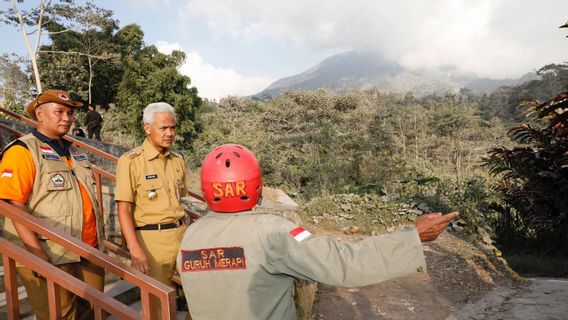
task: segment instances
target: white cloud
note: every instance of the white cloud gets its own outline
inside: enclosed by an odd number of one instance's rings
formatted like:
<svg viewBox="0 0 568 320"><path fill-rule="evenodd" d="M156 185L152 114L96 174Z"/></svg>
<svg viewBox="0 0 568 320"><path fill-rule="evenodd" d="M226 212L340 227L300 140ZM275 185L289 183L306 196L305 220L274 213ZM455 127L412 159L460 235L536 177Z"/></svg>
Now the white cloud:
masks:
<svg viewBox="0 0 568 320"><path fill-rule="evenodd" d="M131 7L138 8L153 8L157 6L169 6L170 4L170 0L122 0L128 2Z"/></svg>
<svg viewBox="0 0 568 320"><path fill-rule="evenodd" d="M290 41L315 51L342 48L378 51L388 58L396 60L408 67L434 67L451 64L456 66L460 71L495 77L514 77L551 62L565 61L568 42L564 37L566 33L556 28L567 19L564 0L535 1L531 0L400 0L395 2L388 0L299 0L277 1L253 0L192 0L185 5L182 16L186 19L199 19L205 22L210 30L217 34L229 35L243 42L270 40L281 42Z"/></svg>
<svg viewBox="0 0 568 320"><path fill-rule="evenodd" d="M216 100L229 95L235 95L244 96L256 94L270 85L275 79L268 77L246 77L231 69L223 68L219 68L207 63L197 52L191 51L186 53L187 57L185 63L179 68L179 72L190 77L193 86L197 88L199 92L199 96ZM157 42L156 46L160 52L169 54L174 50L179 50L184 51L182 47L177 43Z"/></svg>

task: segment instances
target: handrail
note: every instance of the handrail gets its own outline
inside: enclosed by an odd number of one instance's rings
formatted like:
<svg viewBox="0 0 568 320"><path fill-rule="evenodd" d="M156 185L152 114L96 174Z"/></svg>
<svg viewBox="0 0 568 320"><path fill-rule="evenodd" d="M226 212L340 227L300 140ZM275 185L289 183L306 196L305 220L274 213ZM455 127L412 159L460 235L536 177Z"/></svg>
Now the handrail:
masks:
<svg viewBox="0 0 568 320"><path fill-rule="evenodd" d="M91 152L109 160L115 163L118 161L118 157L93 147L83 142L68 135L65 135L64 139L71 142L75 145ZM37 127L37 123L31 119L27 118L7 109L0 107L0 112L7 114L12 117L29 125L33 127ZM3 130L5 126L10 131L16 131L3 125Z"/></svg>
<svg viewBox="0 0 568 320"><path fill-rule="evenodd" d="M173 288L164 284L128 265L110 257L99 250L86 244L80 240L67 234L63 233L58 229L44 222L40 219L20 209L9 204L3 200L0 200L0 213L14 222L23 226L38 234L44 236L67 249L101 267L132 283L140 288L142 296L151 294L160 299L162 307L162 315L163 319L172 319L175 315L175 292ZM149 314L144 314L144 318L149 317Z"/></svg>
<svg viewBox="0 0 568 320"><path fill-rule="evenodd" d="M172 288L162 284L151 278L124 264L120 263L116 265L104 267L106 269L130 281L140 287L143 307L143 314L149 314L148 302L150 293L159 297L163 306L164 304L164 297L163 299L153 286L147 293L142 290L144 281L137 280L140 275L151 280L153 282L168 288L172 291L168 293L168 307L162 309L164 320L169 317L164 317L170 309L170 314L175 311L175 301L171 298L175 296ZM56 239L46 236L56 242L61 241L65 242L70 237L72 242L68 242L63 246L73 251L73 245L80 244L87 252L89 257L95 257L95 259L87 259L96 264L100 263L104 264L109 262L103 260L99 262L98 255L99 251L83 244L81 241L67 235L59 234L55 229L50 231L48 227L48 233L51 232ZM97 201L101 212L104 212L102 193L102 177L116 181L116 177L111 173L94 166L93 171L97 188ZM66 135L64 138L75 145L116 163L119 158L95 148L81 141ZM129 251L125 248L125 244L123 240L122 246L105 239L104 242L104 247L119 255L131 259ZM0 111L9 115L29 125L36 127L36 122L22 116L13 112L0 107ZM0 124L0 129L7 131L15 138L24 134L9 127ZM200 215L190 210L185 209L186 213L189 217L190 223L200 218ZM205 201L202 196L192 191L188 191L188 195L201 201ZM120 269L124 266L128 267L127 272L131 272L126 275L121 273ZM179 278L177 275L172 278L173 283L181 284ZM0 215L2 212L2 206L11 206L0 200ZM32 222L20 223L26 226L28 224L33 225L33 219L30 219ZM36 218L26 213L26 218ZM29 228L35 231L35 226ZM95 253L88 251L94 251ZM41 232L36 232L42 234Z"/></svg>
<svg viewBox="0 0 568 320"><path fill-rule="evenodd" d="M6 131L11 134L12 138L13 139L14 139L20 136L21 134L20 132L9 127L5 125L0 123L0 129Z"/></svg>
<svg viewBox="0 0 568 320"><path fill-rule="evenodd" d="M36 126L36 122L19 114L4 108L0 107L0 112L7 114L12 117L31 126Z"/></svg>
<svg viewBox="0 0 568 320"><path fill-rule="evenodd" d="M52 294L48 294L49 309L52 318L59 318L61 314L60 306L56 297L58 297L58 287L61 287L90 302L94 309L96 319L104 319L102 310L121 319L137 319L139 315L134 309L108 296L91 286L76 278L71 276L60 269L43 260L5 239L0 238L0 252L3 256L4 274L4 279L6 291L8 319L19 319L19 305L16 278L16 271L15 262L22 263L34 271L41 271L42 276L46 279L49 290Z"/></svg>

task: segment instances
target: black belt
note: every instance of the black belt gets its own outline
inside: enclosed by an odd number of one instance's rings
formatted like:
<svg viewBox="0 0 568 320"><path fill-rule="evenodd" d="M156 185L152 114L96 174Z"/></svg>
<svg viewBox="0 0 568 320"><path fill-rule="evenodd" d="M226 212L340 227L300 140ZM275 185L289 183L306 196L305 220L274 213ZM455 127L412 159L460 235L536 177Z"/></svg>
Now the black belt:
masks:
<svg viewBox="0 0 568 320"><path fill-rule="evenodd" d="M148 224L143 226L139 226L134 228L136 230L165 230L170 229L177 228L183 225L184 224L183 219L181 219L173 223L157 224Z"/></svg>

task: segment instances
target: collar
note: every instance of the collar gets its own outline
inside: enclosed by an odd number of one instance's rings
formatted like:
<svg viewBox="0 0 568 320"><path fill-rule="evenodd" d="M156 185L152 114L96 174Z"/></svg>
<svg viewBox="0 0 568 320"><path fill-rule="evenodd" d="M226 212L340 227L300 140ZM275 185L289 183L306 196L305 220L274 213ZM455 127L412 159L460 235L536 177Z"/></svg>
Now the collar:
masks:
<svg viewBox="0 0 568 320"><path fill-rule="evenodd" d="M160 153L149 141L146 137L143 143L142 147L142 151L145 157L149 160L159 157ZM164 155L164 157L169 157L170 155L169 149Z"/></svg>
<svg viewBox="0 0 568 320"><path fill-rule="evenodd" d="M59 156L64 157L70 158L70 154L69 149L73 143L64 139L52 139L44 135L35 129L32 131L32 135L42 142L48 144Z"/></svg>
<svg viewBox="0 0 568 320"><path fill-rule="evenodd" d="M260 213L253 210L249 210L236 212L217 212L212 210L208 208L206 214L206 216L209 216L226 217L232 216L247 215Z"/></svg>

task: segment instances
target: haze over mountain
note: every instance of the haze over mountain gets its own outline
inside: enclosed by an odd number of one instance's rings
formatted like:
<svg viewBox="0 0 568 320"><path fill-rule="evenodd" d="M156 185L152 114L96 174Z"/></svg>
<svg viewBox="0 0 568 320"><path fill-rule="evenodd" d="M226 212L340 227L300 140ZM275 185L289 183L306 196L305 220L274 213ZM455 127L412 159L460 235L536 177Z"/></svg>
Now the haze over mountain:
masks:
<svg viewBox="0 0 568 320"><path fill-rule="evenodd" d="M451 92L457 92L463 87L475 92L489 92L501 86L518 84L536 78L535 72L529 73L518 79L499 79L481 78L471 74L458 73L454 66L446 66L433 70L408 70L396 62L387 60L375 53L351 51L329 57L313 67L299 74L279 79L255 96L260 97L274 97L286 90L312 90L322 88L326 88L336 91L352 89L364 89L375 87L382 91L399 92L412 92L418 95L422 95L436 93L441 94Z"/></svg>

